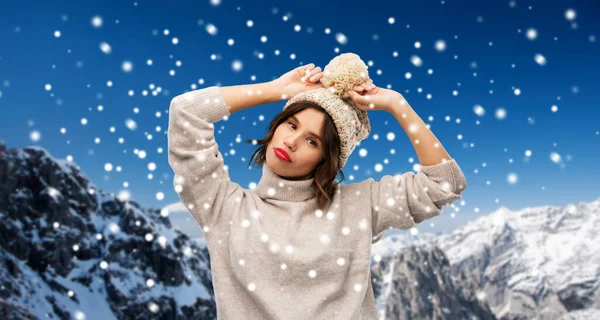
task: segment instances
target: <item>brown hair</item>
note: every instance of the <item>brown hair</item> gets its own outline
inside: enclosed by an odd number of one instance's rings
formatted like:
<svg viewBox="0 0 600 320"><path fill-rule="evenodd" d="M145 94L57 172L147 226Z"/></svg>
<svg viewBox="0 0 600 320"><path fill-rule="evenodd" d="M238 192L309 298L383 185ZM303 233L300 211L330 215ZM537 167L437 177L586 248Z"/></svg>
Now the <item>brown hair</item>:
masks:
<svg viewBox="0 0 600 320"><path fill-rule="evenodd" d="M314 171L314 180L312 185L315 190L318 206L322 211L328 201L333 198L337 186L339 182L334 180L339 172L341 178L340 182L345 179L344 174L339 168L340 142L338 133L332 118L322 107L315 103L308 101L299 101L289 105L286 109L276 115L269 125L267 136L261 140L246 140L246 142L260 145L253 153L248 166L251 164L253 159L255 167L261 167L265 164L267 147L279 125L287 120L291 116L305 109L310 108L323 112L326 117L321 129L322 142L321 146L324 152L324 160L319 163Z"/></svg>

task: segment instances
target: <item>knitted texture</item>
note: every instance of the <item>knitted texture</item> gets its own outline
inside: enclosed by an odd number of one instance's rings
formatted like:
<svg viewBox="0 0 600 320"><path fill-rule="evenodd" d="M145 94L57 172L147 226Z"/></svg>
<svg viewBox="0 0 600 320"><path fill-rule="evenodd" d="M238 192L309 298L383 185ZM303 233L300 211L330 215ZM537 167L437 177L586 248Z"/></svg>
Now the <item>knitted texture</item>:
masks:
<svg viewBox="0 0 600 320"><path fill-rule="evenodd" d="M368 137L371 130L370 123L366 111L360 110L352 100L348 97L343 97L346 91L351 89L355 86L363 84L369 80L367 67L357 54L350 53L344 53L334 58L323 70L324 74L321 80L324 88L320 88L306 91L293 96L285 105L283 111L293 103L303 101L309 101L317 104L325 110L333 119L340 141L339 169L343 168L347 162L348 158L355 148L357 143Z"/></svg>
<svg viewBox="0 0 600 320"><path fill-rule="evenodd" d="M172 99L169 111L168 142L168 160L174 174L172 182L183 207L188 210L202 231L210 256L211 276L216 304L216 319L378 320L378 311L371 279L371 245L383 239L385 233L392 228L404 230L415 228L419 224L442 214L443 207L462 199L462 194L468 183L455 159L431 166L421 166L416 175L412 170L398 175L384 175L377 181L372 178L341 185L324 210L320 212L313 186L314 178L303 180L287 180L273 172L266 164L262 166L262 175L254 190L241 187L236 181L243 177L230 176L226 161L236 162L231 157L226 158L219 149L226 143L215 136L215 127L227 124L218 121L231 114L218 86L212 86L182 94ZM347 226L352 232L347 233L339 232Z"/></svg>

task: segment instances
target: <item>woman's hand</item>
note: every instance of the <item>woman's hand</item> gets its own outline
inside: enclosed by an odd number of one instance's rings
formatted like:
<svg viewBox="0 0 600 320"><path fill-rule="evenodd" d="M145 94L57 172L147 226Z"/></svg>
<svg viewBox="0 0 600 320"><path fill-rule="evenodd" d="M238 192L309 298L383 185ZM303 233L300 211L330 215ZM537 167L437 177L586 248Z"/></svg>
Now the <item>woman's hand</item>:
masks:
<svg viewBox="0 0 600 320"><path fill-rule="evenodd" d="M359 109L364 111L379 110L390 111L391 108L402 100L402 95L396 91L378 87L372 84L372 80L368 80L367 82L359 86L355 86L352 90L348 90L344 96L345 97L350 97Z"/></svg>
<svg viewBox="0 0 600 320"><path fill-rule="evenodd" d="M318 81L323 77L323 73L320 67L316 67L312 62L310 64L298 67L284 74L274 81L273 82L277 89L281 94L282 99L288 100L297 94L306 91L319 88L323 88L323 85Z"/></svg>

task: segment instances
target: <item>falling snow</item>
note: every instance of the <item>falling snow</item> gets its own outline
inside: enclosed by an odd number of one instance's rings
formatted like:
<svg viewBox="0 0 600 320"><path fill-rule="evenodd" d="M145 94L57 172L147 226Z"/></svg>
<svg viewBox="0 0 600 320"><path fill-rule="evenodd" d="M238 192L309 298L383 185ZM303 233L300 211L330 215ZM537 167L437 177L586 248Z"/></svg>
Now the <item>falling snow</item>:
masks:
<svg viewBox="0 0 600 320"><path fill-rule="evenodd" d="M573 97L590 94L590 85L570 74L568 83L557 82L555 91L539 93L537 85L549 85L545 77L556 74L557 66L569 65L570 61L560 54L563 37L560 31L592 49L598 44L582 9L564 7L552 12L552 28L534 19L519 20L518 27L498 27L491 16L482 13L472 14L465 19L471 29L499 28L498 33L481 31L484 36L450 27L446 30L430 30L426 35L416 24L408 25L405 18L392 12L375 23L360 23L366 34L323 20L282 12L261 20L250 14L232 15L225 21L210 16L223 8L220 0L209 0L212 11L200 11L206 21L181 20L186 26L153 20L151 27L142 27L143 35L124 30L132 21L124 16L86 14L81 17L56 16L52 25L41 25L44 37L57 51L40 48L42 60L47 61L43 75L28 84L19 83L19 77L1 73L0 108L19 106L4 104L15 96L10 80L17 86L30 86L33 93L47 98L41 106L64 116L49 121L31 111L29 117L37 121L27 126L25 121L15 123L14 132L24 141L42 145L56 142L56 155L69 161L91 162L90 168L124 201L143 196L161 205L175 201L182 186L172 186L173 175L166 160L169 101L183 92L213 85L268 82L288 69L313 62L322 67L334 55L360 48L365 61L369 62L369 75L379 87L399 91L457 159L469 153L478 159L463 167L466 173L473 175L472 186L489 190L501 184L515 189L538 183L514 164L510 169L494 163L500 161L564 164L572 159L562 146L551 145L558 136L549 132L538 140L524 139L521 148L511 147L520 137L511 137L511 126L522 125L543 131L578 106ZM374 112L370 117L373 132L357 149L344 170L351 182L410 169L417 171L416 154L405 132L392 115ZM256 139L280 107L270 106L242 112L215 123L215 137L226 164L237 167L247 163L251 150L241 147L245 139ZM10 29L13 37L29 42L27 21L14 21ZM527 9L521 1L506 1L504 9L516 18ZM232 178L253 191L256 187L256 171L248 171L248 176ZM165 237L142 233L145 241L166 245ZM317 270L307 270L307 280L318 280L321 275ZM151 313L161 312L158 304L150 301L146 306ZM3 48L0 54L0 68L4 68L8 60ZM72 318L86 320L86 314L73 309ZM476 200L490 203L501 190L495 189L489 198ZM108 261L95 261L102 270L111 269ZM107 231L114 234L121 232L118 225L110 224ZM132 50L125 42L141 42L139 50ZM63 196L52 187L47 194L56 198ZM262 289L251 282L246 284L250 292ZM268 248L275 251L293 249L283 245ZM147 288L155 286L155 279L146 279ZM315 44L325 48L323 52L310 49ZM417 126L408 123L408 132L417 131ZM597 128L584 134L600 136ZM84 248L82 244L71 246L74 252ZM417 227L409 230L414 237L420 233ZM169 211L162 209L159 216L169 217ZM353 288L358 292L364 289L357 283ZM507 46L519 46L512 54ZM153 43L143 43L144 37L151 38ZM521 68L527 70L527 79L523 78ZM51 224L60 231L61 223ZM225 22L239 27L229 29ZM342 259L336 262L341 265L349 262ZM501 70L492 68L496 64L503 66ZM188 247L184 254L193 255ZM447 1L442 6L456 5Z"/></svg>

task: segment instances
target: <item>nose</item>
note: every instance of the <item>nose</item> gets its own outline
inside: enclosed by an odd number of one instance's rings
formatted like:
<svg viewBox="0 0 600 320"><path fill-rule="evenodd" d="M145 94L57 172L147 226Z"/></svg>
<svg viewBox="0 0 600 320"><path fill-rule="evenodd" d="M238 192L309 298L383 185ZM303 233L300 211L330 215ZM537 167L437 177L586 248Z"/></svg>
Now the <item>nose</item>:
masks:
<svg viewBox="0 0 600 320"><path fill-rule="evenodd" d="M288 149L293 151L295 148L295 144L293 136L288 138L283 142Z"/></svg>

